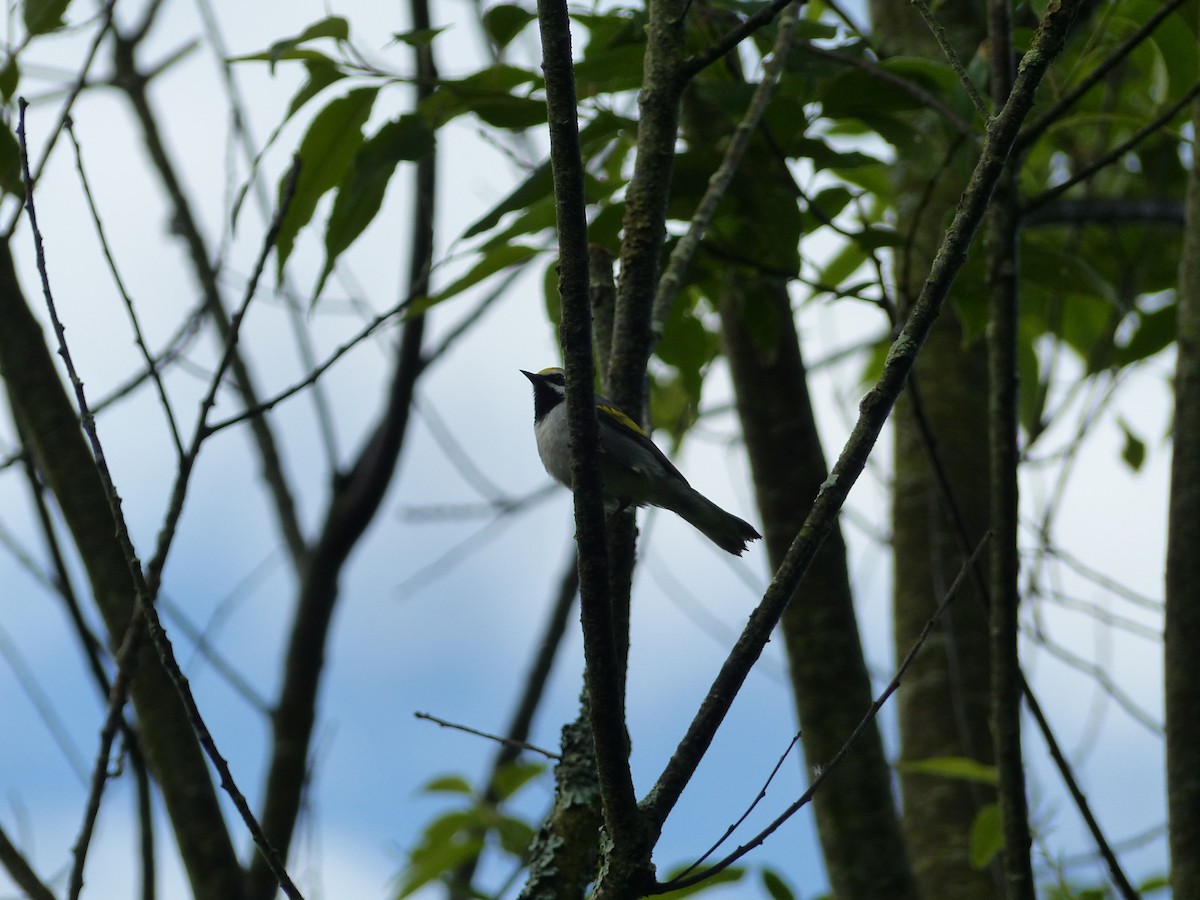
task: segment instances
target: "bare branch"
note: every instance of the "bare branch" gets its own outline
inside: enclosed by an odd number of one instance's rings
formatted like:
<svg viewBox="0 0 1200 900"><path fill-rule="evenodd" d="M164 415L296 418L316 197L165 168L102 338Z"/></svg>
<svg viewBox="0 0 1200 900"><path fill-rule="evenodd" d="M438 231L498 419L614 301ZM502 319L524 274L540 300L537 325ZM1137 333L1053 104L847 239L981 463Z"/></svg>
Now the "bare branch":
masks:
<svg viewBox="0 0 1200 900"><path fill-rule="evenodd" d="M762 843L798 811L807 804L855 745L890 697L894 694L911 664L971 573L977 559L992 538L990 532L985 534L971 556L965 560L959 572L932 616L927 621L920 634L899 665L892 679L872 704L858 725L832 759L821 767L805 792L763 830L717 863L689 877L681 877L656 886L654 893L665 893L697 884L724 870Z"/></svg>
<svg viewBox="0 0 1200 900"><path fill-rule="evenodd" d="M727 194L752 138L773 95L794 37L799 4L789 5L782 17L771 56L764 64L762 79L756 88L746 112L738 124L719 167L711 176L705 193L694 211L687 233L678 241L659 280L651 314L651 332L660 338L686 272L720 203Z"/></svg>

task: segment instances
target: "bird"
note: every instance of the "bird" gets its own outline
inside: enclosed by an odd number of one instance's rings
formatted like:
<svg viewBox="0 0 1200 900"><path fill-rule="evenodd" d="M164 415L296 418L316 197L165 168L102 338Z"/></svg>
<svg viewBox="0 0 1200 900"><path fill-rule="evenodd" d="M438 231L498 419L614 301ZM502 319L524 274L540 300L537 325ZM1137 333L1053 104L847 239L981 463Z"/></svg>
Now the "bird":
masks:
<svg viewBox="0 0 1200 900"><path fill-rule="evenodd" d="M651 505L672 511L696 528L723 550L740 556L751 542L762 537L753 526L721 508L694 489L640 426L610 400L596 394L595 401L599 425L600 463L606 506L619 510L627 507ZM564 373L561 368L551 367L535 372L519 370L533 384L535 438L540 457L546 470L554 480L570 488L572 483Z"/></svg>

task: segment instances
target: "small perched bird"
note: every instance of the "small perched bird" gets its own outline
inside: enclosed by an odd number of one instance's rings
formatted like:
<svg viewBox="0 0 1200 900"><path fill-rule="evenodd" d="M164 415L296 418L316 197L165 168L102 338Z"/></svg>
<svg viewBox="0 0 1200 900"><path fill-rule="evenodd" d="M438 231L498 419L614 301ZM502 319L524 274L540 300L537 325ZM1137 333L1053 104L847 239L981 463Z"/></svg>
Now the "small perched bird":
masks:
<svg viewBox="0 0 1200 900"><path fill-rule="evenodd" d="M632 505L651 505L673 511L727 552L741 556L749 542L761 538L753 526L722 509L695 490L635 421L608 400L598 395L595 399L599 424L601 473L607 502L619 509ZM534 430L539 453L548 474L569 488L572 484L564 374L562 368L548 368L536 373L520 370L532 383L534 391Z"/></svg>

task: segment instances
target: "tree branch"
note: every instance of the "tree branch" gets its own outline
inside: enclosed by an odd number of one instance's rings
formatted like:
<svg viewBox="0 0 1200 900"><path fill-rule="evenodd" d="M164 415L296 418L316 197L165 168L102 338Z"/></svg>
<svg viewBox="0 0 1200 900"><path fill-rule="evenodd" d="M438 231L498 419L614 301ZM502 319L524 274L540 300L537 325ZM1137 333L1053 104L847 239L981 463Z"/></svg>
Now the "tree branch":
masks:
<svg viewBox="0 0 1200 900"><path fill-rule="evenodd" d="M426 316L417 313L406 320L397 351L395 368L383 412L349 471L337 477L318 539L307 556L288 645L280 697L273 718L272 756L264 793L262 819L264 831L286 858L309 777L308 759L329 633L339 594L340 578L348 557L376 515L394 475L405 439L416 382L424 370L422 346ZM416 163L412 237L406 296L427 296L434 252L437 158L435 149ZM418 104L433 88L438 76L431 45L416 44ZM270 872L258 857L249 864L247 896L253 900L269 900L275 894ZM414 28L430 27L427 0L412 0Z"/></svg>
<svg viewBox="0 0 1200 900"><path fill-rule="evenodd" d="M651 331L656 341L660 339L672 306L691 262L719 205L726 195L742 161L750 142L773 95L793 40L799 7L799 0L786 8L781 20L771 55L764 65L762 79L755 89L752 99L727 146L722 162L710 178L705 192L694 212L687 232L676 244L658 284L651 315Z"/></svg>
<svg viewBox="0 0 1200 900"><path fill-rule="evenodd" d="M1034 900L1035 892L1030 855L1031 844L1020 729L1021 695L1018 614L1019 601L1018 494L1019 449L1018 410L1019 274L1018 241L1020 221L1018 183L1019 154L1013 154L1003 172L989 208L986 247L986 279L988 299L988 378L989 483L991 528L996 538L990 549L990 648L991 678L990 717L998 778L997 793L1004 841L1003 862L1006 896L1011 900ZM1010 0L988 0L988 27L991 99L998 106L1007 100L1012 88L1013 56Z"/></svg>
<svg viewBox="0 0 1200 900"><path fill-rule="evenodd" d="M588 703L605 821L614 848L608 862L611 884L625 886L626 896L632 893L630 886L646 878L650 850L643 841L629 765L624 717L623 670L618 661L609 593L608 557L599 460L599 434L594 402L588 248L583 172L579 146L577 112L568 11L563 0L539 0L538 9L543 54L559 244L559 290L562 303L561 339L563 347L570 440Z"/></svg>

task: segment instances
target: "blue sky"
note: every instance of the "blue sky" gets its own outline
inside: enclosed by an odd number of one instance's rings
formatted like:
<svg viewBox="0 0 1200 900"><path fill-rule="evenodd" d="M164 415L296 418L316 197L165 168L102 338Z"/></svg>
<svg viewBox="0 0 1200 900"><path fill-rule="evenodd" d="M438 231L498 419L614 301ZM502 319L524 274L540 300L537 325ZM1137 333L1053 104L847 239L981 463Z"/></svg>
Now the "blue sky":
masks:
<svg viewBox="0 0 1200 900"><path fill-rule="evenodd" d="M493 755L488 743L414 718L421 711L486 731L502 731L570 550L570 498L558 490L455 558L434 578L413 582L486 520L422 521L416 513L481 501L419 414L383 510L346 569L320 705L314 791L291 868L312 897L385 897L422 825L447 806L419 792L424 782L451 771L479 778ZM661 769L769 576L761 547L734 561L668 514L642 519L644 542L636 587L629 701L635 783L643 793ZM274 697L293 589L246 435L238 428L213 437L203 451L165 578L164 595L194 622L207 623L222 654L267 700ZM61 610L7 552L0 550L0 624L69 733L71 752L60 749L21 683L19 665L0 663L0 703L18 740L0 741L0 821L48 880L61 887L86 796L71 756L90 764L103 714ZM537 268L421 382L419 404L431 408L485 476L509 496L532 494L547 483L533 446L529 385L517 372L557 362ZM1055 526L1056 538L1094 567L1152 597L1159 596L1165 512L1168 361L1134 375L1115 400L1122 418L1150 440L1150 460L1138 475L1119 464L1120 431L1107 419L1084 451ZM73 116L114 251L153 346L161 346L196 300L196 291L129 114L112 93L88 92ZM1160 742L1070 668L1029 643L1029 673L1114 841L1152 828L1164 819ZM102 396L139 368L127 321L100 259L65 141L61 142L37 197L55 295L90 396ZM772 643L667 828L656 860L667 868L704 850L753 798L796 730L779 645ZM227 158L228 113L210 53L201 49L157 82L152 95L214 248L223 234L230 189ZM101 416L100 430L139 553L150 556L176 470L154 397L143 392ZM393 184L381 219L354 249L309 322L321 358L357 331L363 318L347 297L377 312L394 304L401 291L407 184L403 173ZM844 516L865 644L880 687L891 674L887 560L872 535L887 530L886 440ZM469 122L459 122L442 136L440 253L518 181L520 171ZM1089 617L1045 603L1028 622L1097 664L1161 721L1158 644L1099 627ZM171 628L209 726L244 792L255 801L265 766L267 722ZM327 374L341 462L351 459L378 407L389 370L386 337L361 346ZM757 519L728 412L707 419L684 449L679 466L702 491L744 518ZM327 496L329 471L308 400L301 396L272 412L307 527L315 526ZM118 781L105 807L87 873L91 896L130 897L134 843L128 785ZM265 289L248 317L243 338L265 395L303 376L280 302ZM219 4L218 13L231 54L255 52L327 13L320 2ZM875 335L884 327L878 311L808 303L801 311L806 355L815 361ZM1028 736L1033 810L1054 853L1089 850L1035 735ZM801 813L750 859L782 870L805 898L824 886L810 818ZM817 375L817 406L827 453L841 446L858 402L860 361L851 360ZM258 140L271 133L297 84L296 72L246 63L236 68ZM574 716L583 657L575 634L560 652L550 693L531 740L554 749L561 722ZM350 18L356 39L399 70L408 62L388 36L407 27L380 4L344 1L331 9ZM450 28L437 45L444 74L465 70L479 51L468 4L455 2L434 11ZM0 472L0 524L40 560L22 480L12 467ZM225 284L234 299L259 247L262 222L250 209L228 243ZM165 57L199 32L193 6L169 3L149 57ZM798 764L787 764L739 841L791 802L806 786ZM190 433L204 376L180 367L166 378L186 433ZM1157 618L1065 572L1063 590L1160 629ZM300 288L313 284L321 262L319 237L303 235L288 272ZM40 58L61 68L75 65L85 35L48 40ZM274 180L302 133L303 121L288 125L264 163ZM436 310L430 320L434 339L450 329L474 302L466 296ZM1030 521L1052 491L1045 470L1034 469L1024 485ZM30 142L43 140L59 105L50 98L30 109ZM1162 840L1129 857L1138 876L1162 870ZM551 799L547 781L528 788L521 808L535 819ZM706 388L705 408L725 407L729 391L719 365ZM172 861L162 875L163 897L187 896ZM34 284L27 232L16 242L23 281ZM212 364L213 343L206 335L186 355L201 367ZM377 119L403 109L408 95L398 87L376 110ZM437 269L434 282L446 284L468 260L458 258ZM12 447L10 422L2 417L0 449ZM714 897L755 896L741 887L712 892ZM0 873L0 898L14 893ZM49 83L29 82L33 98Z"/></svg>

